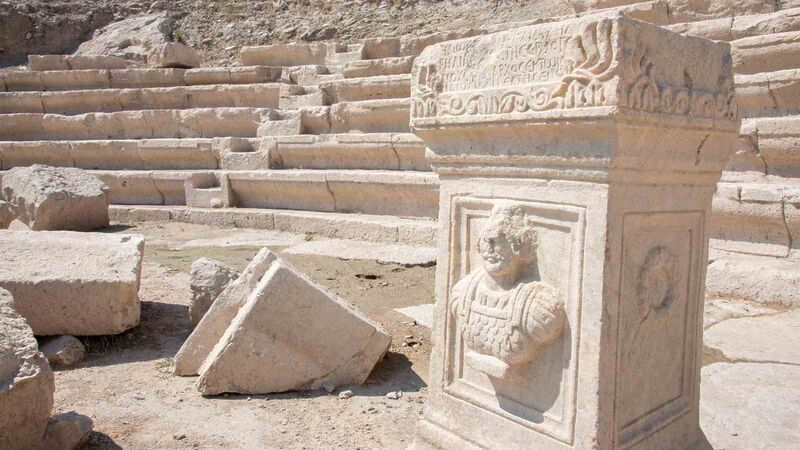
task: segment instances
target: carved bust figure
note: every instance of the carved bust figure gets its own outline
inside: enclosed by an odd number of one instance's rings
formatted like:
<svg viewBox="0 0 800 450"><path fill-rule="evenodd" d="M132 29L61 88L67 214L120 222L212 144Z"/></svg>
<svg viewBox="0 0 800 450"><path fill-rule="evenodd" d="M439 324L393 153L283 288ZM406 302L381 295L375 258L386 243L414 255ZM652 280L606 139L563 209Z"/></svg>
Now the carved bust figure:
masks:
<svg viewBox="0 0 800 450"><path fill-rule="evenodd" d="M538 279L534 274L538 236L521 206L495 206L479 238L478 247L484 263L458 282L453 288L450 311L457 320L457 326L463 337L465 360L470 366L493 377L504 378L511 376L513 367L533 361L539 349L557 338L563 330L565 319L563 299L556 288Z"/></svg>

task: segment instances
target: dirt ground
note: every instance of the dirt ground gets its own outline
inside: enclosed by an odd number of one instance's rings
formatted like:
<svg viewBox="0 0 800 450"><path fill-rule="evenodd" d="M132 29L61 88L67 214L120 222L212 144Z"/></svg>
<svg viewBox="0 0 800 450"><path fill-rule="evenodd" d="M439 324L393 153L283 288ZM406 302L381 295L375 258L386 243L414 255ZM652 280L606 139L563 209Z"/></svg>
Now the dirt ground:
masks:
<svg viewBox="0 0 800 450"><path fill-rule="evenodd" d="M195 377L175 377L170 372L171 360L193 328L187 316L190 297L188 272L192 261L206 255L242 269L263 243L278 252L289 244L313 237L249 230L220 230L202 226L172 223L150 223L128 228L118 226L109 232L139 233L147 237L140 293L142 313L140 326L116 336L83 338L89 356L75 368L56 370L55 413L73 410L91 417L96 427L85 449L254 448L308 449L323 448L405 448L413 439L415 423L423 408L430 351L430 331L393 309L433 302L434 267L410 267L366 261L346 261L330 257L286 255L286 259L306 274L350 302L386 328L393 335L392 347L384 359L378 364L365 385L349 387L356 396L341 401L337 395L321 391L258 395L227 395L204 398L194 388ZM384 395L397 390L404 392L399 400L388 399ZM249 241L256 245L241 245Z"/></svg>

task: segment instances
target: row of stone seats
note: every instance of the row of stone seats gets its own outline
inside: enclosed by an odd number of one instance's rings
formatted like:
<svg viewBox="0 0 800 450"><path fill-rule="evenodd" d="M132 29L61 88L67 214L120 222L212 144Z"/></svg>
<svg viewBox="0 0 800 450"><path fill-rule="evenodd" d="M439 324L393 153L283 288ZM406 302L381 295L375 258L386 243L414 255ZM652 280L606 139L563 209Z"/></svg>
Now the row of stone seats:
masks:
<svg viewBox="0 0 800 450"><path fill-rule="evenodd" d="M275 83L231 84L202 84L188 86L77 90L0 92L0 114L25 113L75 114L93 112L108 112L159 109L211 108L216 107L245 107L295 109L305 106L325 106L341 102L382 99L408 98L410 94L410 75L394 75L379 77L333 81L312 87Z"/></svg>
<svg viewBox="0 0 800 450"><path fill-rule="evenodd" d="M212 202L190 201L188 206L209 207L234 206L248 208L265 208L391 215L409 217L434 218L438 210L438 182L434 173L366 170L298 170L187 171L101 170L90 171L110 186L110 201L114 204L147 205L184 205L196 192L210 189L220 191L224 184L229 191L228 201L216 205ZM213 175L214 180L197 181L197 187L191 180L193 175Z"/></svg>
<svg viewBox="0 0 800 450"><path fill-rule="evenodd" d="M344 133L352 132L379 133L408 132L409 99L389 99L337 103L330 106L303 108L296 110L280 110L269 108L226 107L175 109L157 109L111 112L96 112L72 115L40 113L17 113L0 115L0 141L130 139L220 137L264 137L280 135Z"/></svg>
<svg viewBox="0 0 800 450"><path fill-rule="evenodd" d="M424 147L420 139L410 134L396 133L361 133L357 134L295 135L262 138L215 138L43 141L0 141L0 170L35 164L105 170L183 170L206 169L241 170L274 169L357 169L428 171Z"/></svg>

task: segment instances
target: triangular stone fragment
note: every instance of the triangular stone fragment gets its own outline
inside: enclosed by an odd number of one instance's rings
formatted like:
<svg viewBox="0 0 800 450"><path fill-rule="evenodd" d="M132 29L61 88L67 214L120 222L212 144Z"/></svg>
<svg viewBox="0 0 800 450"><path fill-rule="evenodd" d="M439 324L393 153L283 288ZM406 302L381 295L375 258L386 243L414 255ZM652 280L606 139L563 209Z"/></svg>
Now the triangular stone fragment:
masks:
<svg viewBox="0 0 800 450"><path fill-rule="evenodd" d="M277 257L202 365L197 387L205 396L227 392L242 393L268 393L295 390L317 389L323 385L342 385L363 383L375 365L387 351L391 341L390 335L379 325L373 322L341 299L323 289Z"/></svg>
<svg viewBox="0 0 800 450"><path fill-rule="evenodd" d="M277 256L265 247L257 254L236 281L231 282L223 292L219 294L175 357L173 370L176 375L185 376L197 375L202 364L215 345L220 339L231 322Z"/></svg>

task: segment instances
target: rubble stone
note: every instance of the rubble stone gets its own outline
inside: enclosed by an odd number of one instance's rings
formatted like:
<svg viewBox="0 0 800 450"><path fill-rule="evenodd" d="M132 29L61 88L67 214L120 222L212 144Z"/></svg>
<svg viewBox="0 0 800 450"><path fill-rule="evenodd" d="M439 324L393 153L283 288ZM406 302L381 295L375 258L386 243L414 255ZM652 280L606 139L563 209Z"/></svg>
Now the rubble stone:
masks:
<svg viewBox="0 0 800 450"><path fill-rule="evenodd" d="M277 257L203 364L197 384L198 390L206 396L228 392L260 394L293 390L315 390L327 383L337 386L363 383L377 363L389 348L391 337L381 326L373 322L338 297L326 291Z"/></svg>
<svg viewBox="0 0 800 450"><path fill-rule="evenodd" d="M171 41L170 36L175 21L166 13L155 14L135 17L112 23L96 31L91 39L81 44L76 51L75 55L102 55L115 56L142 63L146 61L150 50L158 45Z"/></svg>
<svg viewBox="0 0 800 450"><path fill-rule="evenodd" d="M4 289L0 289L0 412L0 448L10 450L24 450L40 448L54 400L53 395L55 388L53 373L45 357L39 350L33 332L24 319L15 310L15 303L11 293Z"/></svg>
<svg viewBox="0 0 800 450"><path fill-rule="evenodd" d="M72 366L80 362L84 358L86 350L82 342L73 336L69 335L63 335L57 337L49 338L45 338L42 342L40 349L47 359L50 364L56 366Z"/></svg>
<svg viewBox="0 0 800 450"><path fill-rule="evenodd" d="M138 324L140 313L138 294L144 239L141 235L131 235L58 231L5 231L0 234L0 286L14 294L17 312L24 317L37 335L103 335L120 333Z"/></svg>
<svg viewBox="0 0 800 450"><path fill-rule="evenodd" d="M0 199L0 229L6 229L10 224L16 217L11 204Z"/></svg>
<svg viewBox="0 0 800 450"><path fill-rule="evenodd" d="M11 169L3 175L0 185L3 194L14 210L18 219L34 230L62 230L87 231L108 226L109 222L108 207L109 202L107 185L94 176L81 169L35 165L28 167L17 167Z"/></svg>
<svg viewBox="0 0 800 450"><path fill-rule="evenodd" d="M48 450L69 450L77 448L87 441L94 424L91 418L71 411L54 416L48 421L44 439L44 448Z"/></svg>
<svg viewBox="0 0 800 450"><path fill-rule="evenodd" d="M239 274L236 270L218 261L204 257L193 262L190 272L190 286L192 293L192 297L189 309L190 319L194 325L198 324L218 295L224 291L230 283L238 278Z"/></svg>
<svg viewBox="0 0 800 450"><path fill-rule="evenodd" d="M200 58L196 51L192 48L183 44L173 42L169 42L155 46L151 49L148 55L148 66L158 68L195 68L200 66Z"/></svg>

